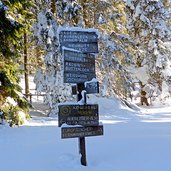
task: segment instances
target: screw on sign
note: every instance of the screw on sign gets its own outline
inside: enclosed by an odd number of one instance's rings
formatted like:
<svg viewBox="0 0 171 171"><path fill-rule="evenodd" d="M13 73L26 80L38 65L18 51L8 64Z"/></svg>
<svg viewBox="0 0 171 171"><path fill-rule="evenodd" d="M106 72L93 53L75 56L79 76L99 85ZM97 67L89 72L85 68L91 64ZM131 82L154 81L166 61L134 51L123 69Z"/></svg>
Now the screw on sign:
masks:
<svg viewBox="0 0 171 171"><path fill-rule="evenodd" d="M60 111L59 113L61 113L61 115L69 115L70 111L71 113L71 108L70 107L65 105L66 106L62 106L60 109L59 107Z"/></svg>

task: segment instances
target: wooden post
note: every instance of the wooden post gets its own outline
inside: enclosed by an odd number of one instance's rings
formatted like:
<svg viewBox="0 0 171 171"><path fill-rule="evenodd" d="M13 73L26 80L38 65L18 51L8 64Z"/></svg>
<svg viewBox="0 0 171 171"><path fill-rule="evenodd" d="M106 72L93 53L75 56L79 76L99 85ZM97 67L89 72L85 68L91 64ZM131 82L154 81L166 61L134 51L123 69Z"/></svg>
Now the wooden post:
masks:
<svg viewBox="0 0 171 171"><path fill-rule="evenodd" d="M83 166L87 166L86 157L86 152L85 141L85 137L80 137L79 140L79 145L81 157L81 163Z"/></svg>
<svg viewBox="0 0 171 171"><path fill-rule="evenodd" d="M85 141L85 137L79 137L79 152L81 155L81 163L83 166L87 166L86 157L86 150ZM77 85L78 94L77 97L77 101L79 101L83 98L86 99L84 98L86 97L82 97L81 93L83 89L84 90L85 89L84 84L85 83L80 83L78 84ZM86 100L85 101L86 103Z"/></svg>
<svg viewBox="0 0 171 171"><path fill-rule="evenodd" d="M25 93L27 98L28 98L29 92L29 76L28 61L28 55L27 42L28 44L27 39L27 34L25 29L24 32L24 68L25 82Z"/></svg>

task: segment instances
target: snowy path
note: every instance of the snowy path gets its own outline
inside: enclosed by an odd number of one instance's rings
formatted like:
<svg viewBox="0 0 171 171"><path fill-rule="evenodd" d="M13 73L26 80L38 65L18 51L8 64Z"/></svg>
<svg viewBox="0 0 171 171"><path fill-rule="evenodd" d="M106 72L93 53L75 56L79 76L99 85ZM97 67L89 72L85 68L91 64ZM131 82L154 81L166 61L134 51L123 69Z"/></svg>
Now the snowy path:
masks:
<svg viewBox="0 0 171 171"><path fill-rule="evenodd" d="M30 109L30 115L32 116L47 117L48 116L48 112L49 108L48 106L41 102L33 102L32 106L33 104L33 109Z"/></svg>
<svg viewBox="0 0 171 171"><path fill-rule="evenodd" d="M80 165L80 158L78 152L78 138L68 139L61 139L61 129L57 125L57 118L33 116L32 120L31 120L23 126L16 128L12 128L2 125L0 127L0 171L61 171L142 171L171 171L171 107L156 107L150 108L145 107L136 112L129 109L115 101L98 99L100 107L100 118L104 125L104 136L86 138L86 149L88 166L84 167Z"/></svg>
<svg viewBox="0 0 171 171"><path fill-rule="evenodd" d="M142 108L141 110L141 114L139 115L142 121L147 122L171 122L171 106L162 106L164 107L160 106L162 107L150 107Z"/></svg>

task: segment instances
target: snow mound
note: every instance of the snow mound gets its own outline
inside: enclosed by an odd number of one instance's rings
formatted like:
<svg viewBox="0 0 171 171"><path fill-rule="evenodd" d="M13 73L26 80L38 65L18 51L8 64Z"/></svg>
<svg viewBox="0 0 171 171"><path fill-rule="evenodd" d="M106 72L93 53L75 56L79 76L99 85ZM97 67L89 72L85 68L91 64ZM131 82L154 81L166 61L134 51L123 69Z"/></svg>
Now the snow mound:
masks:
<svg viewBox="0 0 171 171"><path fill-rule="evenodd" d="M105 122L109 123L113 123L123 121L131 121L129 120L133 121L138 119L138 115L140 112L140 108L134 104L131 103L127 101L121 101L121 100L116 98L116 97L107 98L103 97L99 97L92 95L90 95L88 99L88 103L92 103L99 104L99 113L100 119L103 123Z"/></svg>

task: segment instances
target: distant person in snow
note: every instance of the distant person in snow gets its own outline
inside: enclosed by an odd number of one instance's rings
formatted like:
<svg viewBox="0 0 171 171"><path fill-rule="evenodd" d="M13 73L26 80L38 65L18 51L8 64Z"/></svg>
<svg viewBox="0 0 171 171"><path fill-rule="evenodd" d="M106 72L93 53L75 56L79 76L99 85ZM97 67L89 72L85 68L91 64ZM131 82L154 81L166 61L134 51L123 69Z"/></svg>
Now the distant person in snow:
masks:
<svg viewBox="0 0 171 171"><path fill-rule="evenodd" d="M148 107L149 105L148 100L146 96L147 93L143 90L141 90L141 95L140 102L141 100L141 104L142 106L144 102Z"/></svg>

